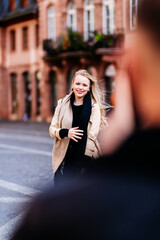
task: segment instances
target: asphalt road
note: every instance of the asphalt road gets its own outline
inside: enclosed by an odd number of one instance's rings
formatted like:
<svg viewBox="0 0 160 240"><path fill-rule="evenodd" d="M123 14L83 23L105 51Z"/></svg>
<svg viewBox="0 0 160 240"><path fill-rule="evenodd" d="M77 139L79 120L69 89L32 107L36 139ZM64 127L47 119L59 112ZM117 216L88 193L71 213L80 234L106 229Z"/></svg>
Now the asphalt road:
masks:
<svg viewBox="0 0 160 240"><path fill-rule="evenodd" d="M8 240L10 235L11 235L24 213L25 208L34 195L41 191L53 183L53 176L51 154L54 141L49 135L48 131L49 123L21 122L8 122L0 121L0 240Z"/></svg>

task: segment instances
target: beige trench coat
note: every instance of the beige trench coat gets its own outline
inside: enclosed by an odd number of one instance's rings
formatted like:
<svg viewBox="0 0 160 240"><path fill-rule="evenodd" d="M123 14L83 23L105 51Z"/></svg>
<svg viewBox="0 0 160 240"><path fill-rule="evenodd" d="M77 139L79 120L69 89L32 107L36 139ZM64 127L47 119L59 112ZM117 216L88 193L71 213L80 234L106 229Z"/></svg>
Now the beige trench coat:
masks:
<svg viewBox="0 0 160 240"><path fill-rule="evenodd" d="M72 123L73 117L72 108L70 102L71 93L64 98L59 100L53 117L49 128L49 133L52 138L55 138L54 146L53 147L52 158L53 172L55 173L65 156L69 144L70 138L66 137L62 139L60 137L59 132L62 128L66 128L68 129L72 128ZM87 140L85 152L85 155L95 158L97 158L100 154L100 148L98 143L97 138L100 128L100 109L98 105L92 101L92 107L90 119L88 125Z"/></svg>

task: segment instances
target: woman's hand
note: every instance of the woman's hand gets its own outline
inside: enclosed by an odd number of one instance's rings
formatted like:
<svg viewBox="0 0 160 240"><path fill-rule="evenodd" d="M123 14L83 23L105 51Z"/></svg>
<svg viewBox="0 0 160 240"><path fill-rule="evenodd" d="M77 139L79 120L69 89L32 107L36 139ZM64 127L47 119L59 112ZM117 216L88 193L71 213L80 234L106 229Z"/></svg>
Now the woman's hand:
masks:
<svg viewBox="0 0 160 240"><path fill-rule="evenodd" d="M70 129L69 129L68 133L68 137L76 142L78 142L77 138L78 139L81 139L83 135L83 130L80 130L79 127L75 127Z"/></svg>

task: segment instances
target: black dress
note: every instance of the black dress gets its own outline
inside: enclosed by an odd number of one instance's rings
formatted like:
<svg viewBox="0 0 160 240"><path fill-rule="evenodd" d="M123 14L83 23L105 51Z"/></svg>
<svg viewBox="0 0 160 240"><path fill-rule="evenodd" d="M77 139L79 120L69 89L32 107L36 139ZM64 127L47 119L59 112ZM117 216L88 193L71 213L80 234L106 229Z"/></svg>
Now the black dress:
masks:
<svg viewBox="0 0 160 240"><path fill-rule="evenodd" d="M75 140L70 139L69 145L65 156L62 162L57 170L55 174L55 179L56 183L58 181L64 177L76 177L84 174L91 162L91 157L87 156L83 154L83 157L80 153L81 141L83 140L79 139L78 138L78 142L73 141ZM80 121L83 108L83 105L75 106L77 105L72 105L73 116L72 129L73 127L77 127L80 125ZM61 129L60 132L60 136L63 140L63 138L68 136L68 133L69 129Z"/></svg>

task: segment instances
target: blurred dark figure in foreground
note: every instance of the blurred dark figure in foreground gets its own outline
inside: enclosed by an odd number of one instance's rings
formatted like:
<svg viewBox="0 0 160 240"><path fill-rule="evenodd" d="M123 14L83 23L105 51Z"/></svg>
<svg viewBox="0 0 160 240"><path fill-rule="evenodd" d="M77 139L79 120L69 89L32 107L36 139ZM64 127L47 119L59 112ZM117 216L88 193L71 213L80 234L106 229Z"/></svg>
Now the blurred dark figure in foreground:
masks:
<svg viewBox="0 0 160 240"><path fill-rule="evenodd" d="M160 203L160 192L158 183L136 178L132 177L121 176L114 174L108 174L97 179L93 178L87 179L83 178L79 181L72 183L67 183L62 185L57 188L51 188L47 190L41 195L37 196L32 203L23 220L11 239L14 240L62 240L64 239L77 240L144 240L142 239L159 240L160 236L159 230L160 222L159 216L160 210L159 201Z"/></svg>
<svg viewBox="0 0 160 240"><path fill-rule="evenodd" d="M146 146L144 142L140 142L139 151L142 147L143 143L146 147L145 151L155 151L151 148L154 147L150 134L153 134L154 139L159 136L160 122L160 0L139 0L138 19L138 28L135 39L135 47L129 52L127 51L124 55L124 59L122 69L117 76L116 81L116 106L109 121L109 126L101 133L100 140L103 154L106 155L113 153L120 145L120 144L132 134L134 130L144 130L143 134L149 135L146 140L145 136L143 140L147 142ZM137 154L138 148L136 152Z"/></svg>
<svg viewBox="0 0 160 240"><path fill-rule="evenodd" d="M111 172L116 171L123 174L125 172L129 174L133 173L135 177L139 176L152 177L158 180L160 175L160 0L142 0L139 2L138 15L139 22L135 40L135 47L131 53L129 53L125 60L124 68L118 73L116 81L116 91L117 102L114 114L110 120L111 126L102 132L100 139L104 156L103 158L97 160L95 165L97 170L106 172L111 171Z"/></svg>
<svg viewBox="0 0 160 240"><path fill-rule="evenodd" d="M117 92L117 99L122 100L116 106L114 118L117 119L119 125L115 128L118 136L124 134L127 139L119 139L113 148L112 151L106 150L106 155L96 160L93 169L90 170L90 174L87 179L85 178L76 182L69 181L62 185L57 189L50 189L33 201L26 216L12 238L12 240L38 239L72 239L77 240L81 239L132 240L130 239L139 240L160 240L160 234L160 146L160 38L160 0L145 0L141 2L138 13L139 25L134 55L132 55L132 66L129 70L125 69L117 75L116 83L119 88ZM104 144L112 146L108 140L107 132L103 131L106 135L100 136ZM130 137L128 135L135 130ZM114 119L113 123L118 124Z"/></svg>

